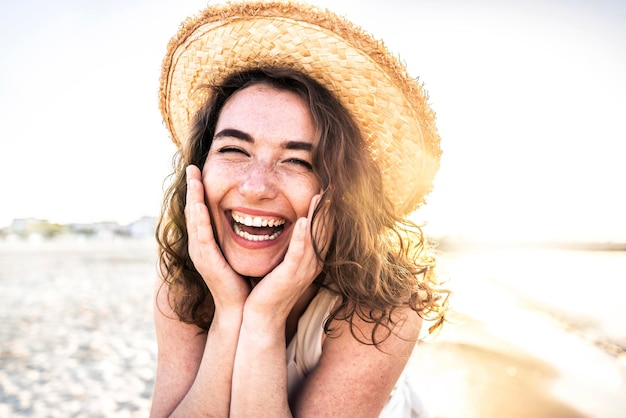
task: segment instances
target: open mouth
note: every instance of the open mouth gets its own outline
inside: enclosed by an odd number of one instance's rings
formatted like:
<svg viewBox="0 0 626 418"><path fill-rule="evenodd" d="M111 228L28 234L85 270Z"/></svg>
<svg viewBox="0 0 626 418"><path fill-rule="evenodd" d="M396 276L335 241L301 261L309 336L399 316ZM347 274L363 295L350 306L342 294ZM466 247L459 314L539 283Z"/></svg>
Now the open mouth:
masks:
<svg viewBox="0 0 626 418"><path fill-rule="evenodd" d="M269 217L253 216L233 211L231 214L232 220L232 227L235 234L244 239L250 241L258 242L275 240L282 234L286 220L281 218Z"/></svg>

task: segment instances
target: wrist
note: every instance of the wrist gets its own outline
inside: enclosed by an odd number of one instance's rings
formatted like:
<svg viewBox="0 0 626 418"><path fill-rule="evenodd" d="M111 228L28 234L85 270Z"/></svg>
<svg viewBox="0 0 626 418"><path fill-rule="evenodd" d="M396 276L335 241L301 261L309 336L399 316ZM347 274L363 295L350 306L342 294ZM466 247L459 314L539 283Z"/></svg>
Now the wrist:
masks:
<svg viewBox="0 0 626 418"><path fill-rule="evenodd" d="M242 324L243 314L243 307L234 307L230 308L216 309L211 324L211 330L216 331L222 331L239 330Z"/></svg>
<svg viewBox="0 0 626 418"><path fill-rule="evenodd" d="M243 312L242 323L241 327L243 332L250 336L258 336L269 341L274 340L278 337L278 339L284 339L285 328L286 324L286 319L279 315L264 313L258 311L250 307L246 307Z"/></svg>

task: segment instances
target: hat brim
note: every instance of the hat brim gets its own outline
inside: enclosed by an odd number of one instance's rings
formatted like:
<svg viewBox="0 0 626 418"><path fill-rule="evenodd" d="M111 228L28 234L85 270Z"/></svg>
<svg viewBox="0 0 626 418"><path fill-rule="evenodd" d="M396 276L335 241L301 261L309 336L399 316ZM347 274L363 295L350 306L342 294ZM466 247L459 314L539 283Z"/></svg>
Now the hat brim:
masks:
<svg viewBox="0 0 626 418"><path fill-rule="evenodd" d="M405 67L379 42L345 19L315 7L283 2L254 2L211 6L196 17L186 20L170 43L162 68L160 95L160 105L164 120L174 142L179 146L185 141L195 114L207 100L206 91L197 89L203 85L215 85L233 72L262 67L287 67L306 73L333 93L356 120L372 155L381 169L387 197L394 203L399 214L406 215L420 206L432 188L433 179L438 169L441 151L434 116L421 85L407 74Z"/></svg>

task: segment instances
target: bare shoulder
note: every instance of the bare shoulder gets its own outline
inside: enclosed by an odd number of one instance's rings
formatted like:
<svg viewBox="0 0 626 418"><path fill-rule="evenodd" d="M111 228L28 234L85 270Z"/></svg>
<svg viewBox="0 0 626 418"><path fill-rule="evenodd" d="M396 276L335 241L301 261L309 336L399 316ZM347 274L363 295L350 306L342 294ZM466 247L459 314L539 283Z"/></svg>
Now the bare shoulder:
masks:
<svg viewBox="0 0 626 418"><path fill-rule="evenodd" d="M200 361L206 340L206 333L201 329L194 325L182 322L172 308L169 299L169 287L165 284L161 278L158 278L155 286L154 309L154 318L159 357L159 363L161 363L161 359L166 358L170 362L179 362L183 361L190 363L189 367L193 367L194 360Z"/></svg>
<svg viewBox="0 0 626 418"><path fill-rule="evenodd" d="M158 277L155 284L154 309L154 321L158 348L157 369L153 399L153 410L169 410L181 400L193 383L201 361L206 341L206 333L196 326L180 321L170 305L169 300L169 287L164 283L163 278Z"/></svg>
<svg viewBox="0 0 626 418"><path fill-rule="evenodd" d="M196 340L199 335L202 339L203 330L196 326L182 322L172 308L169 295L170 289L168 285L160 277L156 279L154 295L154 317L157 336L157 340L159 347L168 345L177 342L164 337L170 337L175 336L182 339L181 343L187 344L191 340Z"/></svg>
<svg viewBox="0 0 626 418"><path fill-rule="evenodd" d="M389 331L382 327L375 328L374 324L355 315L352 329L347 321L335 321L332 325L334 332L325 339L319 364L305 382L295 407L298 416L358 416L363 417L379 415L405 366L417 342L422 324L421 318L407 307L395 309ZM376 346L370 343L373 330L377 339L385 339Z"/></svg>

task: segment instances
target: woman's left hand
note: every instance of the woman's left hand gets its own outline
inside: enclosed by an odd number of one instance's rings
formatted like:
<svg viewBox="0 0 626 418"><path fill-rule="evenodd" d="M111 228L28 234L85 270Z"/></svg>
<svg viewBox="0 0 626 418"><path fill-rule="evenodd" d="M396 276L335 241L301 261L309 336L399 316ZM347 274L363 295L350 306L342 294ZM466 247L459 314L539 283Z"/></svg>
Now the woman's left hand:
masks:
<svg viewBox="0 0 626 418"><path fill-rule="evenodd" d="M259 315L268 315L275 319L285 319L298 300L321 272L323 264L317 256L314 248L311 230L313 213L320 201L321 195L315 195L311 201L307 218L299 218L294 225L290 243L283 261L262 279L255 287L247 299L245 306L246 311L252 310ZM313 226L315 238L318 246L322 247L324 257L329 237L329 228L321 222L327 218L321 212Z"/></svg>

